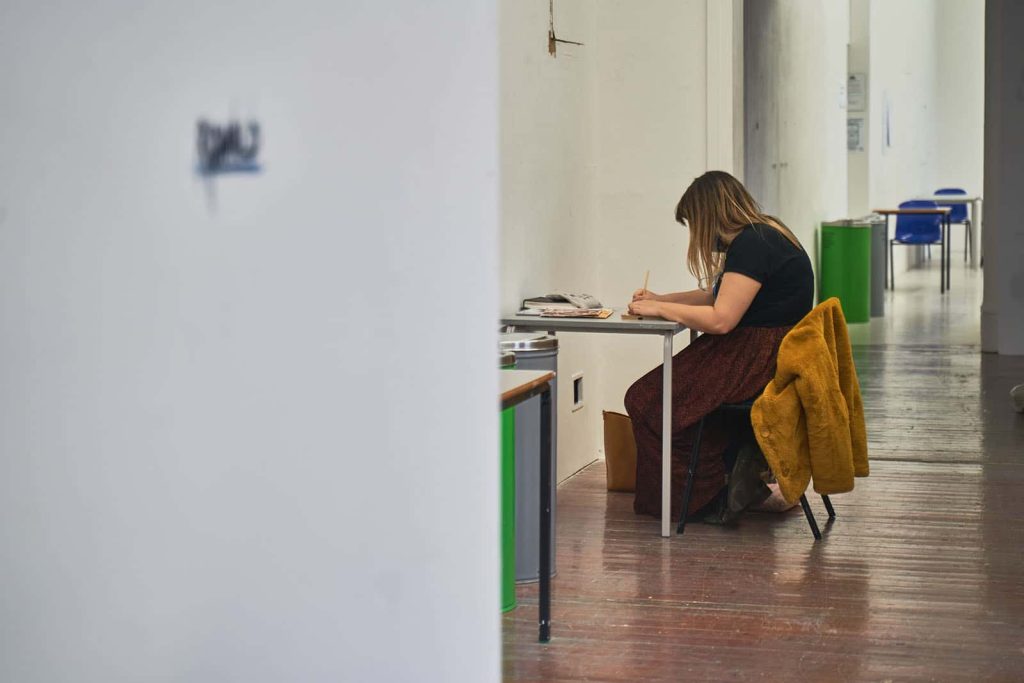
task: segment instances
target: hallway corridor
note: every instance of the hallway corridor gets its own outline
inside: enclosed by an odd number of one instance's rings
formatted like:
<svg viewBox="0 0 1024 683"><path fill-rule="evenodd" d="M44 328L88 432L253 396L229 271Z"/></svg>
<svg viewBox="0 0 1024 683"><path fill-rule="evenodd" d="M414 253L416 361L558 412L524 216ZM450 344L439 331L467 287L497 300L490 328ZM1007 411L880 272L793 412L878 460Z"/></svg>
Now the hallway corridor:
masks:
<svg viewBox="0 0 1024 683"><path fill-rule="evenodd" d="M1024 381L1024 358L980 354L981 272L968 270L955 252L951 292L939 295L937 261L897 277L896 292L888 292L886 316L851 328L867 418L871 477L857 480L854 492L833 496L838 519L823 527L824 539L815 543L798 507L785 514L750 513L733 529L693 523L682 537L658 538L656 521L632 514L632 495L605 492L604 463L598 460L559 489L558 574L553 583L553 639L547 646L536 643L536 586L519 587L519 607L504 617L504 670L506 680L579 681L804 680L808 681L953 680L1019 680L1024 667L1024 581L1020 575L1024 537L1024 418L1010 406L1009 388ZM808 495L820 525L827 519L819 497Z"/></svg>

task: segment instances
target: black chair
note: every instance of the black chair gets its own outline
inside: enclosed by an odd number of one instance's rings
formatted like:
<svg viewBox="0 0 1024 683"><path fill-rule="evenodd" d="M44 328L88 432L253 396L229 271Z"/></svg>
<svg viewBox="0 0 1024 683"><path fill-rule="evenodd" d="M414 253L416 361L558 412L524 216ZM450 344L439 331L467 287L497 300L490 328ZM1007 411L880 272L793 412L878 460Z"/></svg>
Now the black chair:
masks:
<svg viewBox="0 0 1024 683"><path fill-rule="evenodd" d="M688 477L683 499L681 516L677 529L677 534L683 534L687 519L688 509L693 487L695 473L699 457L702 434L705 418L702 418L698 424L688 471ZM743 402L722 404L714 412L720 411L730 413L738 414L746 418L746 424L750 425L750 414L754 403L758 396ZM805 494L801 494L800 503L815 540L821 540L821 533L810 507ZM830 520L835 519L836 515L828 495L821 495ZM754 438L752 428L748 438Z"/></svg>

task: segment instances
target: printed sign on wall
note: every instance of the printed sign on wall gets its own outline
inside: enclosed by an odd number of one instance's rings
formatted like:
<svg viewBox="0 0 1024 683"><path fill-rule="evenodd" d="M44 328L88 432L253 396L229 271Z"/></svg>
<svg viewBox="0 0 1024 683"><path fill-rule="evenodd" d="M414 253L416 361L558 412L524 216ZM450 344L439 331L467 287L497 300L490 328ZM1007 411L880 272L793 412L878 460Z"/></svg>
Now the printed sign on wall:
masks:
<svg viewBox="0 0 1024 683"><path fill-rule="evenodd" d="M217 125L201 119L197 124L197 136L198 170L201 175L213 175L231 173L255 173L261 170L259 158L260 144L260 127L258 122L250 121L244 125L236 120L223 125Z"/></svg>
<svg viewBox="0 0 1024 683"><path fill-rule="evenodd" d="M853 73L849 75L847 87L847 102L849 111L857 112L864 111L866 106L866 75L862 73Z"/></svg>
<svg viewBox="0 0 1024 683"><path fill-rule="evenodd" d="M848 126L847 130L848 136L848 151L864 151L863 140L863 129L864 119L859 117L857 118L848 118Z"/></svg>

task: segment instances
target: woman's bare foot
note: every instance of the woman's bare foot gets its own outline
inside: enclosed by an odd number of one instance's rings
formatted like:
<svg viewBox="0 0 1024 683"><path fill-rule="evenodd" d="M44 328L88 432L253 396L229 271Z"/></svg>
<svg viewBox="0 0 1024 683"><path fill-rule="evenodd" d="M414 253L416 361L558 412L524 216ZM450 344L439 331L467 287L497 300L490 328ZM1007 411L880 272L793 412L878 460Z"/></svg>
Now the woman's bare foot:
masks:
<svg viewBox="0 0 1024 683"><path fill-rule="evenodd" d="M773 482L766 485L771 489L771 494L768 498L758 505L752 507L751 510L770 512L785 512L795 507L797 503L788 503L781 494L778 483Z"/></svg>

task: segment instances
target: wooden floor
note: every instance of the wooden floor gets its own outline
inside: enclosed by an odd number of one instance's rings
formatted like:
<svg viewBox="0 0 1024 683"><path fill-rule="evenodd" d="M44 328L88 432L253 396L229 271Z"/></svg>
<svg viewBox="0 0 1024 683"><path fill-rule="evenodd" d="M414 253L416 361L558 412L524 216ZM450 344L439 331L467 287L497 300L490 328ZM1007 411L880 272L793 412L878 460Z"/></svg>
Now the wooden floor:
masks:
<svg viewBox="0 0 1024 683"><path fill-rule="evenodd" d="M557 576L553 582L553 640L544 646L536 642L536 587L519 587L519 607L504 617L504 669L506 681L615 681L788 680L793 681L1024 680L1024 417L1011 410L1008 389L1024 380L1024 358L981 355L978 341L980 274L955 267L952 292L940 299L933 266L900 277L897 292L889 294L887 317L851 329L865 403L872 471L851 493L833 496L838 516L815 543L799 510L783 514L750 514L734 529L694 524L683 537L659 538L657 521L632 514L632 495L605 492L603 462L595 463L558 489ZM827 519L819 497L809 498L821 524Z"/></svg>

